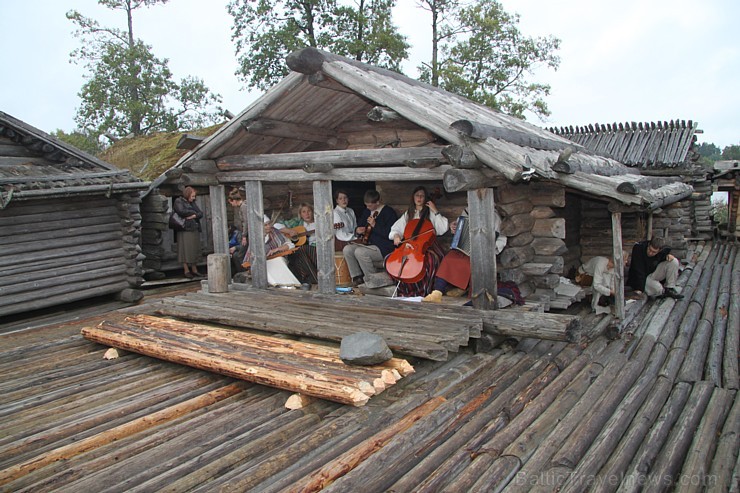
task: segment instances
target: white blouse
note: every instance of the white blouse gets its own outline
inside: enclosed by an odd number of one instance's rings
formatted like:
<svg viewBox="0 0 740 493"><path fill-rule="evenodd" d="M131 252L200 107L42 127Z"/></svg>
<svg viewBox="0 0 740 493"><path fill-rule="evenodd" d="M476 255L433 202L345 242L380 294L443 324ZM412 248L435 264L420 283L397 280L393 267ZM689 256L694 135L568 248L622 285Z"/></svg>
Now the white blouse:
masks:
<svg viewBox="0 0 740 493"><path fill-rule="evenodd" d="M429 219L433 225L437 236L440 236L447 232L449 225L448 219L440 213L430 213ZM396 234L403 238L405 228L408 223L408 210L392 225L389 235L389 239L393 240ZM419 219L419 211L416 210L413 219Z"/></svg>
<svg viewBox="0 0 740 493"><path fill-rule="evenodd" d="M356 237L355 231L357 227L357 222L354 210L350 208L343 208L336 206L333 211L334 223L336 224L343 223L343 227L335 229L335 235L338 240L345 241L353 241Z"/></svg>

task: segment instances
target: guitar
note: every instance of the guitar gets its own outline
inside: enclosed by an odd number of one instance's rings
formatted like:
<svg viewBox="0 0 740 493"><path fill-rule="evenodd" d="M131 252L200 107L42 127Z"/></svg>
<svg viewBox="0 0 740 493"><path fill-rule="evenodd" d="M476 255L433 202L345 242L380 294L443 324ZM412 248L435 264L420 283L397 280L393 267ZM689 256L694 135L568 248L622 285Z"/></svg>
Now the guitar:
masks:
<svg viewBox="0 0 740 493"><path fill-rule="evenodd" d="M285 233L281 230L281 232L285 237L289 239L294 243L297 248L305 244L307 237L315 233L315 229L313 230L307 230L303 225L291 228L294 232L293 236ZM344 223L340 222L333 225L334 229L338 229L344 227Z"/></svg>
<svg viewBox="0 0 740 493"><path fill-rule="evenodd" d="M297 250L294 248L292 249L291 249L275 253L266 257L266 260L270 260L276 258L286 256L291 254L295 252ZM247 261L241 264L246 269L251 267L251 261Z"/></svg>

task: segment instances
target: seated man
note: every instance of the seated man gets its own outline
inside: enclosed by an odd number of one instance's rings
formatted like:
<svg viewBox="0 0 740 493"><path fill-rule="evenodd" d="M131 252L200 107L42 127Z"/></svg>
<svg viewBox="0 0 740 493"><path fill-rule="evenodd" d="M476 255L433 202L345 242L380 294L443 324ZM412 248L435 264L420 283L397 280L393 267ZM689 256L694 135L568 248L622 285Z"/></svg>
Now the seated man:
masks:
<svg viewBox="0 0 740 493"><path fill-rule="evenodd" d="M585 287L592 287L592 311L598 314L607 313L610 311L606 306L614 298L606 298L602 300L601 296L608 297L613 297L615 293L614 280L614 259L601 256L595 256L578 268L576 279L576 283Z"/></svg>
<svg viewBox="0 0 740 493"><path fill-rule="evenodd" d="M355 231L360 241L347 244L343 249L343 254L350 272L353 285L357 286L364 282L364 276L384 271L384 258L394 250L394 243L389 238L391 228L397 219L397 214L392 208L383 204L380 199L380 194L375 190L368 190L363 197L366 208L357 222L358 226Z"/></svg>
<svg viewBox="0 0 740 493"><path fill-rule="evenodd" d="M676 288L676 282L679 270L679 262L677 258L670 254L670 248L665 247L662 238L655 238L639 242L634 245L632 252L627 282L638 294L644 292L650 297L666 296L681 300L684 296L679 294ZM665 287L660 283L664 281Z"/></svg>

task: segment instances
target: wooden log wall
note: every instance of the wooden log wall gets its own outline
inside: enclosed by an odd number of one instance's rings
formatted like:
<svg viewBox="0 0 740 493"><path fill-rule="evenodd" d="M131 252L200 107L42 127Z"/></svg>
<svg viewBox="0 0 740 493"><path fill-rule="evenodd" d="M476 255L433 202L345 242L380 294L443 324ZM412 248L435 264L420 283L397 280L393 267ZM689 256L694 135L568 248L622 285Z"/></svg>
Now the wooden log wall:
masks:
<svg viewBox="0 0 740 493"><path fill-rule="evenodd" d="M612 241L612 219L606 203L582 198L581 214L582 220L580 229L581 245L581 257L578 265L586 262L595 256L612 257L614 249ZM629 255L635 242L646 239L647 229L643 216L635 213L622 213L622 241L623 251Z"/></svg>
<svg viewBox="0 0 740 493"><path fill-rule="evenodd" d="M371 397L380 393L403 377L413 373L413 367L404 360L394 358L382 364L373 366L354 366L345 364L339 357L338 348L250 334L235 330L144 315L135 315L118 322L104 321L94 327L82 328L83 337L98 343L126 350L240 379L354 406L364 406Z"/></svg>
<svg viewBox="0 0 740 493"><path fill-rule="evenodd" d="M163 278L166 271L173 271L182 270L182 266L177 260L177 245L174 231L169 228L168 222L173 200L181 195L181 189L168 185L149 192L142 200L141 211L141 248L145 257L144 266L147 278L151 280ZM201 224L201 244L202 258L199 264L204 265L208 254L213 252L213 242L211 224L212 216L208 194L208 187L195 187L197 192L196 202L204 214Z"/></svg>
<svg viewBox="0 0 740 493"><path fill-rule="evenodd" d="M581 288L566 289L561 286L568 281L563 278L570 263L569 251L578 247L572 234L574 226L579 220L578 202L566 203L572 200L561 185L546 183L528 183L516 185L504 185L497 188L496 204L502 215L501 233L508 237L507 245L498 257L500 265L499 274L502 281L515 281L526 300L542 303L546 310L553 308L566 308L583 297Z"/></svg>
<svg viewBox="0 0 740 493"><path fill-rule="evenodd" d="M691 224L691 213L689 201L681 201L670 205L662 209L659 214L653 214L652 225L652 230L653 236L663 237L675 256L680 259L685 259L688 249L688 243L687 238L692 237Z"/></svg>
<svg viewBox="0 0 740 493"><path fill-rule="evenodd" d="M711 214L712 204L711 205L712 187L712 182L707 180L692 182L695 192L690 199L690 216L692 236L697 239L711 239L713 234L713 226Z"/></svg>
<svg viewBox="0 0 740 493"><path fill-rule="evenodd" d="M0 316L33 310L107 294L122 293L126 290L140 286L143 281L142 255L139 243L141 221L138 196L124 194L113 198L97 197L73 199L15 202L0 211Z"/></svg>

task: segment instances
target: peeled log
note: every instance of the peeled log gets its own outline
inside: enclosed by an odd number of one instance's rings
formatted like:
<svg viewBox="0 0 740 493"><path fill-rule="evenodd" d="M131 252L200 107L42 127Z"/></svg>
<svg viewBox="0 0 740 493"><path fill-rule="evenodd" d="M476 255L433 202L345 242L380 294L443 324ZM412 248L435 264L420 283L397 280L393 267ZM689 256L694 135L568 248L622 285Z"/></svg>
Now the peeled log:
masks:
<svg viewBox="0 0 740 493"><path fill-rule="evenodd" d="M533 236L538 237L548 237L565 239L566 233L566 222L564 218L552 218L548 219L535 219L532 231Z"/></svg>

